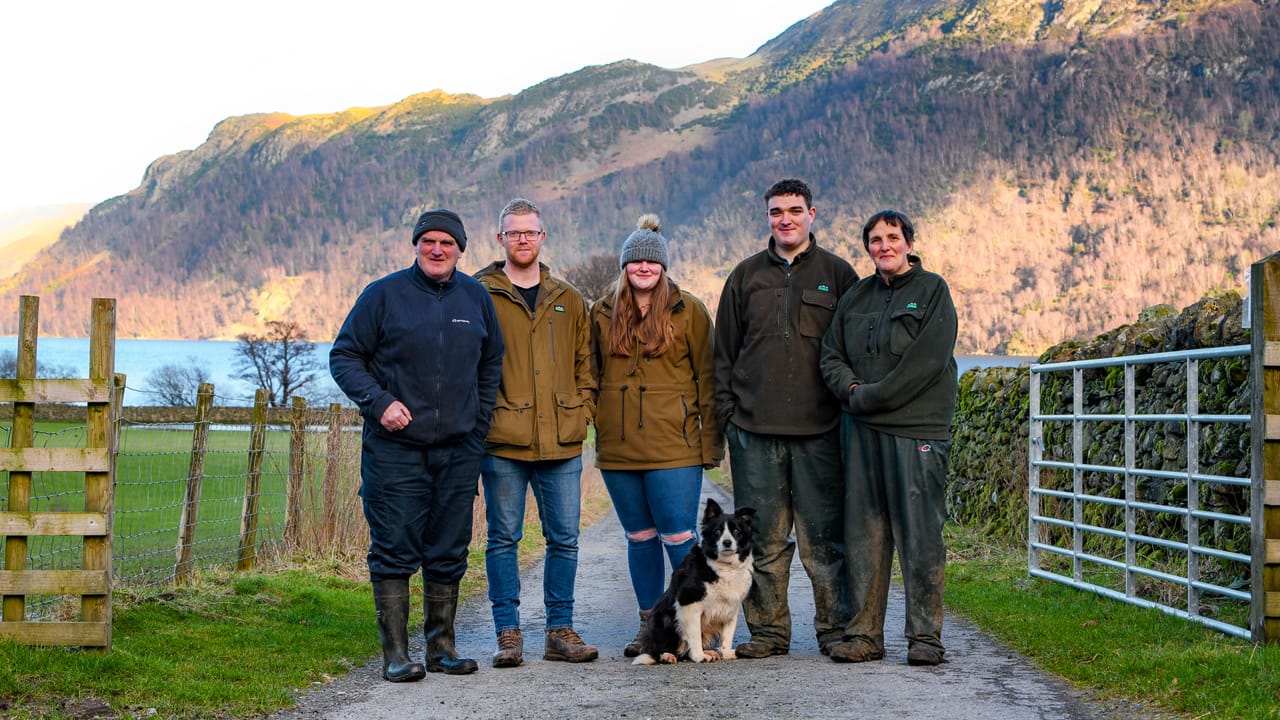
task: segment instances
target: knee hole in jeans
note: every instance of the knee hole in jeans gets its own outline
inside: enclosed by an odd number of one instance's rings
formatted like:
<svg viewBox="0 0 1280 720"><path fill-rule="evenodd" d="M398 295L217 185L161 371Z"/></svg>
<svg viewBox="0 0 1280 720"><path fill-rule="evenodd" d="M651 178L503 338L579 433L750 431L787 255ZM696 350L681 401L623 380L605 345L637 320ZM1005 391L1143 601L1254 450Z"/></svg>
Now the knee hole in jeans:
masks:
<svg viewBox="0 0 1280 720"><path fill-rule="evenodd" d="M626 536L629 541L637 543L646 542L655 539L658 535L656 528L650 528L632 533L626 533Z"/></svg>
<svg viewBox="0 0 1280 720"><path fill-rule="evenodd" d="M662 541L665 545L676 546L686 543L694 539L694 532L690 530L686 530L678 533L662 535Z"/></svg>

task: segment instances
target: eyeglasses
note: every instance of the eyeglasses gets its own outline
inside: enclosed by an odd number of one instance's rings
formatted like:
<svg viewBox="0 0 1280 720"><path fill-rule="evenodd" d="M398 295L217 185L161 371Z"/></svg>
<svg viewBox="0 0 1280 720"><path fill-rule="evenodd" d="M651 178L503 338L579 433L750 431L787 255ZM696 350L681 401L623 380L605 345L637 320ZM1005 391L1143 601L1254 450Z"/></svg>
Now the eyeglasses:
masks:
<svg viewBox="0 0 1280 720"><path fill-rule="evenodd" d="M537 239L543 232L541 229L536 231L507 231L501 232L506 241L517 241L523 239L529 241Z"/></svg>

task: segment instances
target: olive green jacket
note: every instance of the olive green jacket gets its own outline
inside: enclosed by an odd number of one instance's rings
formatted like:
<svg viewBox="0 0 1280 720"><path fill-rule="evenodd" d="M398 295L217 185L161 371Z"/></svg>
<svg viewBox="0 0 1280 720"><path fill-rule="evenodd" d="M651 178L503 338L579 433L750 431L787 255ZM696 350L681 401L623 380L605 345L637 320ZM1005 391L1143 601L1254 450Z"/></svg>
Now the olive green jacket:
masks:
<svg viewBox="0 0 1280 720"><path fill-rule="evenodd" d="M676 341L674 347L656 358L637 353L627 357L611 356L604 348L613 311L611 296L597 301L591 310L593 366L600 381L596 419L596 467L607 470L654 470L694 466L713 467L720 464L724 454L723 429L716 423L713 402L713 333L711 317L701 300L682 290L674 301L671 321Z"/></svg>
<svg viewBox="0 0 1280 720"><path fill-rule="evenodd" d="M548 267L541 265L540 283L534 310L529 309L503 270L504 262L498 260L474 275L487 288L493 301L507 350L502 363L501 381L486 446L486 453L514 460L559 460L579 456L593 415L596 386L591 371L588 307L580 292L569 283L550 274Z"/></svg>

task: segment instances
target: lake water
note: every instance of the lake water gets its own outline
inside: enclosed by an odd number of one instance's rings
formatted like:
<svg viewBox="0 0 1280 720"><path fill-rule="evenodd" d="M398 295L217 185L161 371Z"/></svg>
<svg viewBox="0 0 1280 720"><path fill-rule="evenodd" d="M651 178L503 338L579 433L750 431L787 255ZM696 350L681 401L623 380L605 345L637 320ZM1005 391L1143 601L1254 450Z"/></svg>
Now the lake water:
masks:
<svg viewBox="0 0 1280 720"><path fill-rule="evenodd" d="M148 392L148 376L163 365L194 366L205 368L215 388L216 404L244 406L252 404L255 387L237 378L237 342L202 340L153 340L117 339L116 372L126 374L125 405L154 405L153 395ZM89 361L89 342L87 338L64 338L40 337L37 344L37 359L40 364L52 367L71 368L78 377L87 377ZM310 390L304 393L312 404L347 402L326 370L331 343L316 343L316 358L322 365ZM964 355L956 357L960 374L974 367L1015 366L1035 359L1021 356ZM0 353L17 351L17 337L0 335Z"/></svg>

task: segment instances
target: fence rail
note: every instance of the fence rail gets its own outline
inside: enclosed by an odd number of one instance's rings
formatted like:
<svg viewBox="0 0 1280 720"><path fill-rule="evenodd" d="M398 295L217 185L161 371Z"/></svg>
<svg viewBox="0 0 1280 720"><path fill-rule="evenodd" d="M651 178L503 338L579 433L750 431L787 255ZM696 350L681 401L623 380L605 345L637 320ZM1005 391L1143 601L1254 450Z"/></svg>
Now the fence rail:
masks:
<svg viewBox="0 0 1280 720"><path fill-rule="evenodd" d="M1252 265L1251 344L1245 345L1031 365L1030 382L1028 513L1028 574L1184 618L1234 636L1259 641L1280 641L1280 253ZM1235 475L1201 463L1214 450L1201 445L1209 437L1216 443L1237 439L1236 447L1248 447L1246 470ZM1202 364L1220 370L1226 362L1243 381L1224 394L1220 382L1213 407L1205 407ZM1152 457L1163 463L1184 458L1180 468L1145 466ZM1115 455L1113 430L1119 425L1122 453ZM1223 405L1240 410L1225 413Z"/></svg>
<svg viewBox="0 0 1280 720"><path fill-rule="evenodd" d="M1250 487L1252 479L1201 472L1199 443L1204 425L1219 423L1250 424L1251 415L1202 413L1199 383L1201 360L1249 356L1250 345L1034 365L1031 369L1028 566L1031 575L1144 607L1155 608L1239 637L1251 637L1247 613L1234 622L1214 617L1223 609L1214 599L1248 604L1251 592L1202 578L1205 562L1234 564L1244 576L1252 555L1214 546L1203 538L1201 523L1225 523L1250 527L1250 515L1207 510L1200 505L1205 490L1217 486ZM1149 412L1139 406L1137 373L1140 368L1170 364L1184 364L1185 390L1182 412ZM1179 472L1139 466L1138 429L1143 424L1180 423L1184 427L1186 464ZM1106 412L1090 406L1085 380L1087 370L1123 369L1122 412ZM1088 462L1085 439L1102 423L1123 423L1123 464ZM1177 506L1141 497L1139 478L1157 478L1180 482L1186 503ZM1070 412L1043 412L1044 378L1069 373L1070 382L1057 385L1071 400ZM1046 427L1061 423L1070 433L1070 458L1047 458ZM1183 601L1177 606L1159 596L1149 599L1143 579L1180 586ZM1168 529L1172 517L1186 530L1180 539L1163 538L1159 530ZM1171 555L1181 555L1180 571L1172 571ZM1121 496L1109 495L1118 486L1106 478L1120 478ZM1122 528L1104 526L1104 519L1120 520ZM1057 471L1050 482L1045 471ZM1230 578L1232 571L1215 573ZM1151 553L1154 547L1168 552Z"/></svg>

